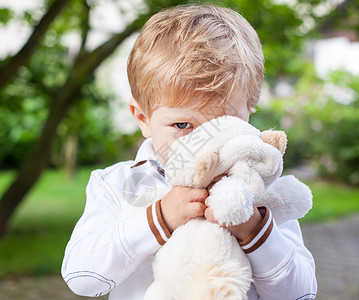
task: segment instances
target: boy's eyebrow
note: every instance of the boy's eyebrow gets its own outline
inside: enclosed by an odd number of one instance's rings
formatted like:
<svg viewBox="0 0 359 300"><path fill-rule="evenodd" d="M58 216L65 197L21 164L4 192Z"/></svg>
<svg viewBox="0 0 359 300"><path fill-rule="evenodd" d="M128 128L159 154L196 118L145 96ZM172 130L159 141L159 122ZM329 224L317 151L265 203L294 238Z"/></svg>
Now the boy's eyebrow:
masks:
<svg viewBox="0 0 359 300"><path fill-rule="evenodd" d="M189 114L184 114L185 113L181 114L175 114L172 116L163 117L164 120L167 121L171 122L184 121L194 120L194 118L190 116L187 115Z"/></svg>

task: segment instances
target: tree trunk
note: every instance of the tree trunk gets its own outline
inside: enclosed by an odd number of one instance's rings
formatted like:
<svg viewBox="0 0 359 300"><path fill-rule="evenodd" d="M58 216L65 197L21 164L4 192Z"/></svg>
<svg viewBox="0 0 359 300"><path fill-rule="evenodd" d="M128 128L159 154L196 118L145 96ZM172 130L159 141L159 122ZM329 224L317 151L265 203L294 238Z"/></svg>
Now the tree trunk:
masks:
<svg viewBox="0 0 359 300"><path fill-rule="evenodd" d="M0 90L10 81L17 72L19 68L27 63L36 49L49 27L64 8L66 7L70 0L55 0L46 13L35 27L31 35L25 44L17 54L12 57L5 63L0 66Z"/></svg>
<svg viewBox="0 0 359 300"><path fill-rule="evenodd" d="M18 173L16 178L2 197L0 203L0 237L5 234L9 220L17 207L25 196L34 185L47 165L51 155L51 151L53 142L58 126L67 113L69 109L75 100L76 94L79 90L75 90L69 96L69 101L66 101L63 105L55 96L54 103L57 103L50 110L48 117L45 123L39 139L35 144Z"/></svg>
<svg viewBox="0 0 359 300"><path fill-rule="evenodd" d="M62 162L65 171L66 177L70 180L74 179L76 170L76 166L78 147L78 135L74 133L73 133L68 136L67 136L62 149L62 155L61 155L63 163Z"/></svg>

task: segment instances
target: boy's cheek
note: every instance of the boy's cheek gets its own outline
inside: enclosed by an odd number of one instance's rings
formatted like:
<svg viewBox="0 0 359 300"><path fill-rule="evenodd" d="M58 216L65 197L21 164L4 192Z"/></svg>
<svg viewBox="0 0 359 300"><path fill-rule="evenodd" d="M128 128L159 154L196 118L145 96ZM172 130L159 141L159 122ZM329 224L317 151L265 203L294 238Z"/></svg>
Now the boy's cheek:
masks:
<svg viewBox="0 0 359 300"><path fill-rule="evenodd" d="M168 160L169 150L171 145L169 141L166 142L162 143L161 143L157 145L157 148L154 144L154 148L156 155L157 160L163 165L161 166L165 166Z"/></svg>
<svg viewBox="0 0 359 300"><path fill-rule="evenodd" d="M158 137L152 136L154 150L156 154L156 156L158 160L163 166L166 165L170 151L171 146L175 139L174 135L163 134L161 135L161 133L156 136Z"/></svg>

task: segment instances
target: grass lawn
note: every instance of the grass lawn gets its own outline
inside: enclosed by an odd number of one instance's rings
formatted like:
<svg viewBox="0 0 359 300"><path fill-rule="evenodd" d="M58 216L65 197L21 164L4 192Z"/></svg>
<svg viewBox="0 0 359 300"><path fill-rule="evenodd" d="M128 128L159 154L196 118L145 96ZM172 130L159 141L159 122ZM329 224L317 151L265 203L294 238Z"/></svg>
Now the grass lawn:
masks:
<svg viewBox="0 0 359 300"><path fill-rule="evenodd" d="M83 168L78 171L75 179L71 181L66 178L65 174L61 171L50 170L46 172L36 187L23 202L17 211L10 225L10 231L8 235L0 241L0 278L9 275L43 275L51 273L59 273L63 255L67 241L69 240L72 230L78 219L81 215L85 204L85 189L91 172L93 168ZM13 172L0 172L0 195L13 176Z"/></svg>
<svg viewBox="0 0 359 300"><path fill-rule="evenodd" d="M302 223L315 222L324 221L337 218L344 217L353 213L359 213L359 189L357 186L356 188L330 182L321 182L308 183L312 191L313 195L313 207L304 218L299 221Z"/></svg>
<svg viewBox="0 0 359 300"><path fill-rule="evenodd" d="M76 178L71 181L67 179L62 171L50 170L46 172L37 186L22 204L12 221L9 234L0 241L0 277L26 275L36 276L59 273L65 247L76 222L81 215L85 204L85 188L92 168L83 168L78 171ZM322 182L310 183L314 198L314 207L300 223L305 223L326 220L345 216L354 212L359 212L359 188L355 188ZM13 172L0 172L0 195L13 176Z"/></svg>

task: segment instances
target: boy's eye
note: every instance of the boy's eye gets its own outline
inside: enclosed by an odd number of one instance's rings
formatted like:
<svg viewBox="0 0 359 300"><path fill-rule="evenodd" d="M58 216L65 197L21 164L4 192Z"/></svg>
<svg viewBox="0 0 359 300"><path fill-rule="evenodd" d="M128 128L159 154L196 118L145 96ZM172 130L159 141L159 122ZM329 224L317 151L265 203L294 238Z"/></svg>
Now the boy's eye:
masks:
<svg viewBox="0 0 359 300"><path fill-rule="evenodd" d="M186 129L191 128L191 124L187 122L182 122L184 123L175 123L174 126L179 129Z"/></svg>

